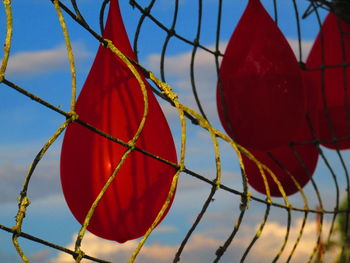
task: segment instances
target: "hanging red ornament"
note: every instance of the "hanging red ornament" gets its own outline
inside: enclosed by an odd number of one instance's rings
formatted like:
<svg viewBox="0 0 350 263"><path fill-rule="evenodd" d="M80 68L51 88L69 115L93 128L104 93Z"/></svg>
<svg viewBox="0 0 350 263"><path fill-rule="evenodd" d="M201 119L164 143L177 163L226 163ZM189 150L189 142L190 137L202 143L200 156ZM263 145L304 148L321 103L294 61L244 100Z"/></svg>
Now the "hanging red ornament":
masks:
<svg viewBox="0 0 350 263"><path fill-rule="evenodd" d="M269 168L274 174L285 191L286 195L292 195L300 190L292 178L292 175L300 187L304 187L310 180L316 168L318 157L318 152L316 147L311 144L294 144L292 149L288 144L269 150L268 152L256 150L250 150L254 157ZM303 76L304 82L306 89L305 95L306 99L306 106L308 119L304 118L296 136L289 141L302 143L311 142L318 130L317 124L318 120L319 93L312 81L310 77L313 72L304 71ZM266 195L266 189L263 178L256 164L245 156L243 156L243 161L249 184L256 190ZM271 196L281 197L282 195L276 183L266 170L265 173Z"/></svg>
<svg viewBox="0 0 350 263"><path fill-rule="evenodd" d="M146 232L153 222L167 198L176 169L155 159L134 150L129 155L119 171L115 179L99 203L92 217L87 229L100 237L121 242L140 237ZM127 142L133 138L141 122L144 110L144 99L139 83L131 72L123 62L107 48L100 46L93 65L77 101L76 110L80 120L85 122L108 134ZM65 198L70 209L77 220L82 224L89 209L104 185L117 166L126 148L103 137L76 123L72 123L67 128L63 143L61 157L61 181ZM145 125L135 146L177 164L176 150L169 127L160 107L149 86L146 84L149 108ZM115 46L130 58L135 59L122 21L118 0L111 0L109 12L103 37L112 40Z"/></svg>
<svg viewBox="0 0 350 263"><path fill-rule="evenodd" d="M268 152L266 152L255 150L251 150L251 152L258 160L269 168L274 174L288 196L299 191L298 187L293 180L292 175L301 188L305 186L309 181L316 168L318 157L317 149L312 145L295 145L294 148L295 154L290 146L284 146L273 149ZM245 169L249 184L256 190L266 195L266 190L262 175L254 162L243 156L243 161L245 165ZM265 175L268 183L271 196L280 197L282 196L277 184L266 170Z"/></svg>
<svg viewBox="0 0 350 263"><path fill-rule="evenodd" d="M266 150L286 144L295 133L303 117L304 107L304 99L302 78L298 63L287 41L275 23L258 0L250 0L245 11L236 28L227 46L220 68L220 81L217 87L217 106L220 119L225 131L240 144L251 149Z"/></svg>
<svg viewBox="0 0 350 263"><path fill-rule="evenodd" d="M326 18L322 26L322 30L319 34L308 57L306 64L307 68L319 68L324 67L324 70L315 71L314 80L319 90L324 90L323 96L327 106L323 103L320 104L319 127L319 133L320 140L331 141L334 135L338 139L350 136L350 70L348 66L343 67L342 64L350 64L350 25L339 19L332 13L329 13ZM337 148L342 149L350 149L350 140L346 139L335 143L329 142L321 144L327 147L333 149ZM329 116L327 115L328 110Z"/></svg>

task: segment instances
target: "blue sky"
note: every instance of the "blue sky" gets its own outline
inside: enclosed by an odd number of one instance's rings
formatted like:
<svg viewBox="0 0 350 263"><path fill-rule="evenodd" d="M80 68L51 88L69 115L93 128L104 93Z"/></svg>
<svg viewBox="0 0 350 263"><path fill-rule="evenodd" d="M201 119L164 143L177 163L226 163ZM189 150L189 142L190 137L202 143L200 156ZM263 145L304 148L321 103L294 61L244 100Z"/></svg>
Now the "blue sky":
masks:
<svg viewBox="0 0 350 263"><path fill-rule="evenodd" d="M6 78L22 87L67 111L70 103L70 74L62 34L53 5L49 0L16 1L12 3L14 19L14 31L10 62ZM0 191L0 223L12 227L16 212L16 200L27 169L37 152L64 120L62 116L41 106L6 86L0 85L0 176L1 180ZM59 181L59 163L61 136L48 151L34 174L28 193L32 202L24 222L23 231L63 246L69 246L80 226L71 215L63 199ZM144 249L139 262L169 262L200 209L210 190L208 185L183 174L180 178L177 194L172 208L167 217L151 237ZM240 198L219 190L214 201L184 253L183 262L211 262L216 250L223 242L233 228L239 209ZM190 89L189 72L190 46L172 38L166 56L166 79L179 94L179 98L182 103L197 109ZM214 157L209 134L199 127L191 126L189 122L186 166L212 179L215 173ZM200 49L195 63L198 92L208 116L215 128L222 129L217 116L215 102L215 76L214 59ZM83 85L98 46L97 41L82 28L65 15L76 59L78 88ZM253 263L260 258L273 258L284 237L277 233L285 231L286 213L274 207L260 242L256 245L247 261ZM165 34L150 21L146 21L139 40L139 59L142 65L159 75L159 60ZM224 258L222 262L232 262L232 258L238 260L253 237L263 215L264 207L252 201L237 238ZM122 245L102 240L88 234L82 248L86 253L108 259L126 261L136 243L132 241ZM239 0L231 1L225 0L224 4L220 45L222 52L248 1ZM196 32L198 1L181 0L176 32L193 40ZM220 142L223 170L223 183L241 191L242 187L238 164L233 150L227 144ZM218 1L204 0L203 5L203 19L201 43L210 49L215 45L215 26ZM279 9L278 17L279 25L295 50L297 34L292 1L279 0L277 4ZM64 255L37 244L20 239L26 254L36 262L64 263L73 261ZM314 177L323 192L325 207L333 210L335 189L324 162L320 161ZM314 216L310 215L303 241L295 258L296 262L303 261L316 241ZM99 32L98 17L100 1L90 0L78 0L81 11L92 28ZM304 59L318 31L317 21L313 16L302 21ZM19 259L11 245L11 235L0 231L0 262L17 262ZM152 14L165 24L170 26L175 1L161 0L155 4ZM130 7L127 1L120 1L124 22L132 39L140 15L139 11ZM173 132L178 147L180 140L178 118L175 111L166 103L160 101ZM285 251L290 251L300 226L302 214L294 213L290 240ZM345 180L337 157L330 151L325 151L338 172L341 191L344 191ZM2 8L0 14L0 41L4 41L5 29L5 14ZM318 205L310 183L305 189L310 200L310 208ZM290 198L295 206L302 207L301 197L297 195ZM305 11L308 1L298 0L299 13ZM272 1L262 1L266 9L273 15ZM150 1L138 1L144 6ZM328 216L324 228L329 228ZM264 197L251 189L254 195ZM62 2L70 5L68 0Z"/></svg>

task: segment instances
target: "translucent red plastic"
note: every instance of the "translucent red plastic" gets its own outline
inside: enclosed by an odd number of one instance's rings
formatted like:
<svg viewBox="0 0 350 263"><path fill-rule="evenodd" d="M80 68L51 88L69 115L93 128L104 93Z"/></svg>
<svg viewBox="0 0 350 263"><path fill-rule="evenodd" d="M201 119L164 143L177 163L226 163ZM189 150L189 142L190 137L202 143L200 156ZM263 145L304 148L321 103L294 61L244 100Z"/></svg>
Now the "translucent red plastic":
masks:
<svg viewBox="0 0 350 263"><path fill-rule="evenodd" d="M250 0L227 46L220 68L220 80L217 86L217 106L220 119L225 131L240 144L251 149L264 150L272 149L285 144L295 135L305 113L303 82L298 63L287 41L275 23L258 0Z"/></svg>
<svg viewBox="0 0 350 263"><path fill-rule="evenodd" d="M295 153L293 152L289 146L279 147L266 152L255 150L251 150L251 152L260 162L264 164L273 172L285 191L286 195L291 195L299 191L298 186L293 182L292 175L302 189L310 180L316 168L318 157L317 149L312 145L298 145L294 147ZM263 178L255 164L244 155L243 159L249 184L256 190L261 193L265 194L267 193ZM266 176L271 196L279 197L283 196L278 187L277 183L273 179L270 174L265 171Z"/></svg>
<svg viewBox="0 0 350 263"><path fill-rule="evenodd" d="M175 173L175 168L135 150L128 157L116 177L99 203L88 227L89 231L103 238L123 242L143 236L155 219L166 199ZM139 84L132 73L122 61L108 49L100 46L93 65L77 101L76 110L80 120L114 137L127 142L133 138L140 124L144 110L144 98ZM76 123L72 123L67 128L63 143L61 157L61 179L64 196L70 209L77 220L82 224L91 205L116 167L127 148L119 144L107 139ZM152 154L177 164L176 151L171 132L161 109L149 86L146 84L149 106L149 110L146 122L136 146ZM115 46L130 58L135 59L122 20L117 0L111 0L109 12L103 37L112 40Z"/></svg>
<svg viewBox="0 0 350 263"><path fill-rule="evenodd" d="M292 175L302 189L308 182L309 182L316 168L319 154L316 147L312 144L294 144L293 149L288 144L267 151L249 150L259 161L267 166L275 175L287 195L291 195L299 191L297 184L292 180ZM311 77L313 73L304 71L303 76L306 89L305 92L306 98L306 109L305 116L299 129L297 135L290 139L291 142L302 143L312 141L318 130L317 126L318 116L319 93L312 81ZM264 194L267 193L262 176L255 163L243 155L243 160L249 184L256 190ZM271 196L279 197L283 196L277 184L272 178L270 174L265 171L266 178L268 183ZM306 112L309 117L309 122L306 117Z"/></svg>
<svg viewBox="0 0 350 263"><path fill-rule="evenodd" d="M324 99L327 105L327 109L324 103L320 104L319 121L319 135L321 140L330 141L335 137L339 139L350 136L350 107L350 71L349 66L343 67L341 65L350 63L350 25L339 19L333 14L329 12L322 26L322 30L319 34L308 57L306 64L307 68L318 68L325 66L323 73L321 69L315 71L314 80L319 90L324 89ZM333 149L337 148L342 149L350 149L350 140L348 139L336 142L338 143L326 142L321 144L327 147ZM329 118L327 115L328 110Z"/></svg>

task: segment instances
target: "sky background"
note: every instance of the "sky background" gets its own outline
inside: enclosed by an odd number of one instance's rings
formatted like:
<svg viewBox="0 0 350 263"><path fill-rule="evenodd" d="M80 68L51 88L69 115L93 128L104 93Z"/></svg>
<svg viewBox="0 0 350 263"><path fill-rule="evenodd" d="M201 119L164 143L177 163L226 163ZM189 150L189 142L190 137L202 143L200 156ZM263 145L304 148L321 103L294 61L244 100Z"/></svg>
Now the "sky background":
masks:
<svg viewBox="0 0 350 263"><path fill-rule="evenodd" d="M13 0L14 33L10 60L5 78L68 112L70 101L70 85L71 79L62 32L52 3L48 0L37 0L25 1ZM12 228L17 210L16 199L19 194L28 167L42 146L65 120L62 116L36 103L6 86L0 85L0 179L0 223ZM72 247L73 240L80 227L69 211L62 195L59 178L59 165L60 149L63 136L59 137L40 162L30 184L28 195L31 201L23 227L23 231L63 246ZM177 249L201 208L210 190L209 185L182 173L174 202L169 214L147 242L137 262L171 262ZM190 240L182 257L182 262L212 262L217 248L222 245L231 232L239 214L240 197L222 191L218 191L203 220ZM197 110L191 91L189 69L191 46L173 38L169 43L165 63L165 78L179 95L180 102ZM209 134L199 127L193 126L188 122L186 166L210 179L215 177L214 153ZM199 48L195 63L196 85L207 116L214 127L223 130L218 119L215 102L216 76L213 56ZM272 208L265 230L245 262L271 262L282 244L286 230L287 214L285 210ZM78 90L82 86L89 71L99 43L84 29L64 13L73 46L76 64ZM162 47L166 35L151 20L146 20L138 41L139 60L142 65L159 75L159 64ZM237 262L254 236L264 215L265 206L252 201L237 236L221 262ZM83 249L87 254L116 262L126 262L138 241L132 241L122 244L100 239L88 233L83 242ZM220 47L223 51L248 1L238 0L225 0L223 10ZM179 17L175 28L177 33L193 40L196 32L198 1L180 0ZM235 153L227 144L220 142L223 170L223 183L238 190L242 190L241 176ZM297 29L292 1L279 0L278 4L278 24L297 54ZM71 257L30 241L19 239L26 254L35 262L65 263L73 261ZM214 50L216 28L217 0L204 0L203 5L203 21L200 42L207 47ZM325 208L334 209L335 188L333 181L324 163L321 159L314 176L322 194ZM305 262L316 241L316 219L312 213L308 219L303 237L291 262ZM301 21L303 55L304 60L318 32L317 20L314 15ZM81 12L91 27L99 33L98 17L101 0L77 0ZM169 27L172 22L174 0L158 0L152 10L152 15ZM21 262L11 244L11 235L0 231L0 263ZM120 1L122 13L129 36L133 38L140 12L131 8L127 1ZM171 128L179 153L180 135L179 121L175 110L165 102L160 101ZM281 261L287 257L297 237L303 213L293 212L290 238ZM339 178L340 192L345 193L345 177L338 158L333 152L325 150L326 155ZM317 206L316 194L309 183L305 188L312 209ZM0 8L0 42L5 40L5 11ZM289 198L294 206L303 207L303 202L298 194ZM305 11L308 1L300 0L296 2L301 15ZM273 1L262 1L268 12L273 15ZM330 216L326 216L324 225L325 233L329 228ZM250 188L251 193L261 198L265 197ZM150 1L140 0L140 4L145 7ZM346 160L350 157L348 152L342 152ZM61 1L69 5L70 1ZM326 15L322 11L321 19ZM273 200L282 203L280 199Z"/></svg>

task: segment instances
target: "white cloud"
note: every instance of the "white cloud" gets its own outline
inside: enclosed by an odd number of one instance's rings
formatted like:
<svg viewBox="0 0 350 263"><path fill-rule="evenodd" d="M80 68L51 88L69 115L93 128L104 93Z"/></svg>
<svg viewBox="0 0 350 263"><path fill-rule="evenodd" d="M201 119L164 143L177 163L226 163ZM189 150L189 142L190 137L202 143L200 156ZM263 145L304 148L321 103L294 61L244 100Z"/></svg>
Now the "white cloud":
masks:
<svg viewBox="0 0 350 263"><path fill-rule="evenodd" d="M57 46L50 49L34 51L25 51L16 53L11 55L9 61L7 69L6 74L10 76L22 76L37 75L53 71L62 70L60 69L69 68L68 59L66 48L64 44L61 45ZM78 43L73 43L73 51L76 62L91 57L91 53L87 50L86 46L82 43L76 42Z"/></svg>
<svg viewBox="0 0 350 263"><path fill-rule="evenodd" d="M82 250L88 254L114 262L127 262L136 247L138 242L134 240L121 244L101 239L89 233L87 233L83 241ZM207 261L208 251L220 245L220 241L198 234L194 234L185 251L183 257L184 258L190 258L186 262L196 263ZM163 263L171 261L177 251L178 245L168 245L155 243L150 245L145 245L142 249L137 259L137 262L150 263ZM53 259L50 263L68 263L72 262L72 257L64 253L60 253L57 258ZM72 242L68 247L73 248L76 236L74 236ZM91 262L87 260L86 262Z"/></svg>
<svg viewBox="0 0 350 263"><path fill-rule="evenodd" d="M283 243L287 230L286 225L278 222L271 221L266 224L261 236L250 252L247 261L250 262L261 262L256 260L256 258L262 258L266 260L266 262L271 262L277 254ZM318 228L316 220L308 220L305 226L302 237L298 246L292 257L292 262L307 262L317 242L317 228ZM286 262L291 252L299 234L302 224L302 218L297 218L291 226L288 242L283 252L279 261L282 262ZM252 230L248 230L250 226L244 225L245 231L252 232L248 235L244 235L241 239L233 240L233 246L242 246L242 248L248 246L259 226L258 224ZM324 262L332 262L339 251L328 251ZM323 231L323 239L325 242L330 226L330 222L324 222Z"/></svg>
<svg viewBox="0 0 350 263"><path fill-rule="evenodd" d="M178 229L176 227L168 225L159 225L154 231L153 233L156 234L164 234L178 231Z"/></svg>
<svg viewBox="0 0 350 263"><path fill-rule="evenodd" d="M182 262L196 263L197 262L212 262L215 257L215 252L219 247L223 245L223 240L211 237L218 231L224 236L228 236L232 229L221 227L217 229L212 228L207 231L193 234L187 244L181 257ZM122 244L101 239L87 232L82 244L82 250L89 255L115 262L126 262L133 252L138 243L135 239ZM286 231L286 225L272 221L267 223L261 236L252 248L251 252L248 255L247 262L253 263L264 262L270 262L276 255L282 244ZM180 244L173 245L156 243L151 244L146 244L142 249L136 262L151 263L155 263L171 262ZM253 238L260 224L254 226L242 225L238 234L227 251L220 262L228 263L238 261ZM308 220L302 237L298 246L292 258L292 262L306 262L316 243L317 237L317 224L315 220ZM302 223L302 219L298 218L292 225L290 231L290 237L284 252L281 256L280 261L285 263L293 247L299 233ZM51 263L65 263L72 262L72 257L64 253L60 253ZM339 251L332 251L326 255L325 262L331 262ZM73 248L76 236L75 234L72 241L67 247ZM325 221L324 230L329 229L330 223ZM169 241L172 235L169 232Z"/></svg>

